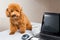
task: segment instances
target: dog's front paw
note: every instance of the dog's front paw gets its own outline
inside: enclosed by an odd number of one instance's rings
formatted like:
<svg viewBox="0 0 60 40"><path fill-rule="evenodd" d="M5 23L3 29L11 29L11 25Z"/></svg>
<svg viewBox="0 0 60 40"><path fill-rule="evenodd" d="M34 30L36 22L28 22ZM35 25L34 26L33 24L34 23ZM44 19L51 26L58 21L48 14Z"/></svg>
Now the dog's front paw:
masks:
<svg viewBox="0 0 60 40"><path fill-rule="evenodd" d="M16 32L10 32L9 35L12 35Z"/></svg>
<svg viewBox="0 0 60 40"><path fill-rule="evenodd" d="M25 31L20 31L21 34L25 33Z"/></svg>

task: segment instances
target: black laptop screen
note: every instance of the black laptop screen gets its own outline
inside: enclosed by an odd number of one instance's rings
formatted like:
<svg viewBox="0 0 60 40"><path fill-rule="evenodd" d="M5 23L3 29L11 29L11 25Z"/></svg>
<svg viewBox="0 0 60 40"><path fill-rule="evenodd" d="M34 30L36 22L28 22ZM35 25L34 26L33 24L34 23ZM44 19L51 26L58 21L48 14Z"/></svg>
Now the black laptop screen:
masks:
<svg viewBox="0 0 60 40"><path fill-rule="evenodd" d="M49 13L45 13L43 17L42 28L41 27L41 32L46 34L53 35L60 36L59 33L60 35L59 28L59 14L54 13L50 14L51 13L47 14Z"/></svg>

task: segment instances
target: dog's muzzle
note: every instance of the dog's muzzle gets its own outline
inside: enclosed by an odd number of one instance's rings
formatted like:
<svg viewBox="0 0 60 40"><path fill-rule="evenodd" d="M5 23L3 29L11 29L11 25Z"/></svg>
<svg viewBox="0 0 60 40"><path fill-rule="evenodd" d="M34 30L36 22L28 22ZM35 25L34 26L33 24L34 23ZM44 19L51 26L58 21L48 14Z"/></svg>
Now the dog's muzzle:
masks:
<svg viewBox="0 0 60 40"><path fill-rule="evenodd" d="M12 16L15 20L17 18L16 15L12 15Z"/></svg>
<svg viewBox="0 0 60 40"><path fill-rule="evenodd" d="M12 17L16 17L16 15L12 15Z"/></svg>

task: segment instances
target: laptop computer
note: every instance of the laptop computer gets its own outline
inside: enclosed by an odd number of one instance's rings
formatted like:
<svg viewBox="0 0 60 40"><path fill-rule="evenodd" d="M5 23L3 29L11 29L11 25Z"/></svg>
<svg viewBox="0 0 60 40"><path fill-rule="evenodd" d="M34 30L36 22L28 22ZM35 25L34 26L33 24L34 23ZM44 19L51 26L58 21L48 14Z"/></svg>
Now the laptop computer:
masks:
<svg viewBox="0 0 60 40"><path fill-rule="evenodd" d="M60 18L60 14L58 13L53 13L45 12L45 14L43 16L41 28L41 31L39 35L41 35L39 37L40 39L38 40L60 40L60 20L59 22Z"/></svg>

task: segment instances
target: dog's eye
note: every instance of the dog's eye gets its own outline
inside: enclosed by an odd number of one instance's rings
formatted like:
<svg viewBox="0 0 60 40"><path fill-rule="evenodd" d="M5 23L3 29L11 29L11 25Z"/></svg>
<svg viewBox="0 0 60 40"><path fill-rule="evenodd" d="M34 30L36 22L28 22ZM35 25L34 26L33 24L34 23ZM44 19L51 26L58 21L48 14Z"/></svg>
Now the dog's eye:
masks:
<svg viewBox="0 0 60 40"><path fill-rule="evenodd" d="M13 12L13 10L10 11Z"/></svg>
<svg viewBox="0 0 60 40"><path fill-rule="evenodd" d="M20 12L18 10L15 11Z"/></svg>

